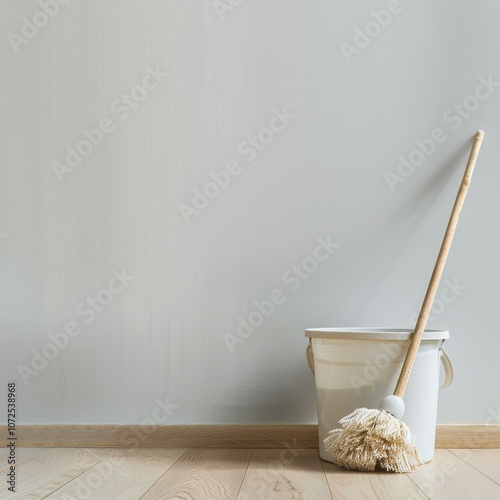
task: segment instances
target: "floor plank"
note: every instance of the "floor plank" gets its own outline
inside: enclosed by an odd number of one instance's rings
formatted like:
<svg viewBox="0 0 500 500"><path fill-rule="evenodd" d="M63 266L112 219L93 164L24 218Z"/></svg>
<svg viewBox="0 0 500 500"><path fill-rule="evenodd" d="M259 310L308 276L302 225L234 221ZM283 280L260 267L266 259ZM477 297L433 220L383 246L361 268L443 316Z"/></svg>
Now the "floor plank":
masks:
<svg viewBox="0 0 500 500"><path fill-rule="evenodd" d="M87 449L86 451L99 461L96 465L48 496L46 500L65 500L71 498L83 498L95 500L128 499L138 500L183 454L186 449L151 449Z"/></svg>
<svg viewBox="0 0 500 500"><path fill-rule="evenodd" d="M449 500L465 499L498 500L500 496L500 486L480 472L459 458L448 450L436 450L435 457L433 461L419 468L408 476L430 499Z"/></svg>
<svg viewBox="0 0 500 500"><path fill-rule="evenodd" d="M427 498L406 474L397 474L383 471L367 472L363 472L343 469L331 463L323 461L323 466L332 496L336 500L359 500L363 499L376 500L423 500Z"/></svg>
<svg viewBox="0 0 500 500"><path fill-rule="evenodd" d="M99 461L81 449L70 449L66 448L54 449L17 448L17 455L19 460L17 467L16 493L14 494L3 486L7 483L2 482L2 488L0 492L0 499L15 499L32 500L45 498L50 493L73 479L95 465Z"/></svg>
<svg viewBox="0 0 500 500"><path fill-rule="evenodd" d="M236 500L319 500L326 500L331 498L326 480L318 454L317 450L299 450L293 449L271 450L258 449L254 452L238 496Z"/></svg>
<svg viewBox="0 0 500 500"><path fill-rule="evenodd" d="M500 485L500 449L452 449L451 452L488 477Z"/></svg>
<svg viewBox="0 0 500 500"><path fill-rule="evenodd" d="M179 498L193 500L235 500L252 454L252 450L224 449L190 449L165 473L140 500L161 500L169 498Z"/></svg>
<svg viewBox="0 0 500 500"><path fill-rule="evenodd" d="M0 499L49 500L91 499L96 500L162 500L167 498L190 500L268 500L388 499L423 500L500 499L500 449L467 449L437 450L434 460L410 474L396 474L383 472L367 473L345 470L327 462L320 461L316 450L282 449L169 449L159 448L119 449L17 448L17 492L13 494L7 490L5 480L0 490ZM7 453L0 448L1 469L5 469Z"/></svg>

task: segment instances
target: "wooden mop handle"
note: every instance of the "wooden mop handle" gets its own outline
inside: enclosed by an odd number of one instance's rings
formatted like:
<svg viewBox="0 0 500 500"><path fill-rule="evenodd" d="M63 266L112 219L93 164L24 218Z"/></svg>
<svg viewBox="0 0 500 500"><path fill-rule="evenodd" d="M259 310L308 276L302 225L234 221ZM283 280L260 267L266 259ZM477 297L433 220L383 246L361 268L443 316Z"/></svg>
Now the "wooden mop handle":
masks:
<svg viewBox="0 0 500 500"><path fill-rule="evenodd" d="M422 337L439 284L452 242L455 231L464 201L466 197L475 165L483 139L484 135L483 131L478 130L475 135L464 175L452 210L446 231L427 290L409 346L405 359L394 393L394 395L402 398L408 382L410 375L421 341Z"/></svg>

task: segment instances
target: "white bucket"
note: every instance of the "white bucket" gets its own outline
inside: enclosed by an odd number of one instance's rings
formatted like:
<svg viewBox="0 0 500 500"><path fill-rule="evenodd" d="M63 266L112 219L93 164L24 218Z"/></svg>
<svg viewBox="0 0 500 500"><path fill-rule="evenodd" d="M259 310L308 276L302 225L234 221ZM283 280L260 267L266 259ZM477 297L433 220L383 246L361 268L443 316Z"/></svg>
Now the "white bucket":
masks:
<svg viewBox="0 0 500 500"><path fill-rule="evenodd" d="M308 363L315 375L319 431L319 455L324 460L332 462L332 456L325 451L323 440L328 436L330 430L341 427L337 422L358 407L377 408L384 398L393 393L406 352L412 330L408 329L374 328L319 328L306 330L306 336L310 337L307 352ZM404 396L405 412L402 418L416 438L419 453L423 463L433 460L434 452L438 397L438 389L449 386L453 378L453 366L443 347L444 340L449 338L449 331L425 330ZM439 387L440 359L445 369L445 380Z"/></svg>

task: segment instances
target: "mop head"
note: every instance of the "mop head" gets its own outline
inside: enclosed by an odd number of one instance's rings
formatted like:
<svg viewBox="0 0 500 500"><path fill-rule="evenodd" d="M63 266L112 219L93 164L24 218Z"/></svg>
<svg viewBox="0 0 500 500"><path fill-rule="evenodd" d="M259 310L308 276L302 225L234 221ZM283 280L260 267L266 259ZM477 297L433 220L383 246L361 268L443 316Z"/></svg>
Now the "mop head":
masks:
<svg viewBox="0 0 500 500"><path fill-rule="evenodd" d="M360 408L339 421L343 428L331 431L329 436L324 440L325 450L333 456L333 461L338 465L347 469L356 469L362 471L374 471L377 465L386 470L401 473L411 472L422 463L416 446L415 439L406 424L385 410L380 410Z"/></svg>

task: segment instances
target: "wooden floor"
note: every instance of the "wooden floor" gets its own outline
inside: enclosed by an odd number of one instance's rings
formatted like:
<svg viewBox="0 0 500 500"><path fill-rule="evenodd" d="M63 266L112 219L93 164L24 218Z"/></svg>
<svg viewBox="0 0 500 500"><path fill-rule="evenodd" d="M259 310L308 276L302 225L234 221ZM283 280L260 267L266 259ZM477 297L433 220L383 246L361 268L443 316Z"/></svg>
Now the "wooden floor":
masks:
<svg viewBox="0 0 500 500"><path fill-rule="evenodd" d="M274 499L280 500L365 499L444 499L493 499L500 500L500 449L467 450L451 449L438 449L434 460L411 474L365 473L343 470L319 459L317 450L280 449L145 449L17 448L17 492L12 493L6 490L7 450L3 447L0 451L0 470L2 477L0 499L49 499L53 500L86 499L96 500L127 499L245 500Z"/></svg>

